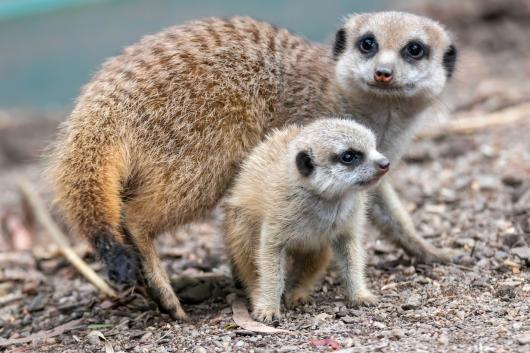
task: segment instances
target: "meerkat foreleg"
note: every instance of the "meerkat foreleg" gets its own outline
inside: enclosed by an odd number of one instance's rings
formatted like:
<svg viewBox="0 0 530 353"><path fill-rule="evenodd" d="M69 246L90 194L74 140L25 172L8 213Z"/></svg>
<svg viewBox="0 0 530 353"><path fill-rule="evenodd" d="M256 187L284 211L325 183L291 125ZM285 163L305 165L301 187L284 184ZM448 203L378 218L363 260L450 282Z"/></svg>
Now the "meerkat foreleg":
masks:
<svg viewBox="0 0 530 353"><path fill-rule="evenodd" d="M383 181L375 191L370 215L373 222L382 234L390 238L404 248L407 253L415 257L420 261L424 263L431 263L435 262L446 263L453 261L456 257L458 253L450 249L437 248L416 233L414 224L409 214L402 204L397 194L391 184L387 181Z"/></svg>
<svg viewBox="0 0 530 353"><path fill-rule="evenodd" d="M281 317L280 310L281 300L285 285L286 259L286 254L283 245L279 240L282 236L277 229L268 225L264 224L261 231L260 243L257 255L258 289L252 293L253 315L256 319L261 321L270 322Z"/></svg>
<svg viewBox="0 0 530 353"><path fill-rule="evenodd" d="M291 308L298 305L307 303L311 301L311 295L313 292L317 281L321 278L328 266L331 253L329 246L322 246L319 250L306 252L294 252L290 255L293 257L292 272L288 281L292 283L292 287L288 292L285 299L285 303L287 307Z"/></svg>
<svg viewBox="0 0 530 353"><path fill-rule="evenodd" d="M233 280L236 286L243 286L248 297L252 300L252 292L256 291L258 277L255 263L256 253L255 237L259 237L260 229L256 227L252 221L245 217L241 209L225 205L224 237L226 249L230 260Z"/></svg>
<svg viewBox="0 0 530 353"><path fill-rule="evenodd" d="M371 305L377 302L376 296L371 293L366 284L365 273L365 253L363 243L363 233L358 226L358 230L350 234L342 235L333 242L333 247L336 257L336 261L343 279L347 297L351 305L355 306L364 305Z"/></svg>

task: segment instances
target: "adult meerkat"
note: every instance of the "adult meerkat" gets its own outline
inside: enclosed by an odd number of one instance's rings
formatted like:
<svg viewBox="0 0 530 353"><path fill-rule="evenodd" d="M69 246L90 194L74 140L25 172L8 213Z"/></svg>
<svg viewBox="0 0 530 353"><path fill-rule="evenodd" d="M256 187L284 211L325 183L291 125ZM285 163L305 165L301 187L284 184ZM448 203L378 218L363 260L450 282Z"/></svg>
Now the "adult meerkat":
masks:
<svg viewBox="0 0 530 353"><path fill-rule="evenodd" d="M379 148L392 162L397 160L407 144L419 116L437 100L454 68L456 52L448 34L438 23L426 18L400 12L381 12L350 16L338 31L333 46L328 46L310 42L283 29L248 18L209 19L187 23L144 38L107 62L84 88L71 115L62 128L52 160L51 172L58 205L75 232L89 239L105 262L112 281L129 282L136 280L136 265L138 260L151 296L174 318L186 318L151 242L156 234L203 216L218 202L229 185L242 159L271 129L291 122L304 123L319 115L339 115L352 114L375 132ZM415 233L412 222L389 183L382 183L377 191L372 214L376 225L398 242L410 253L427 262L449 260L446 252L430 245Z"/></svg>
<svg viewBox="0 0 530 353"><path fill-rule="evenodd" d="M286 305L291 306L308 301L316 281L327 267L330 252L332 248L342 273L348 299L355 305L375 303L376 299L366 286L364 272L364 250L362 242L366 216L367 188L375 184L389 169L390 161L376 150L376 139L371 131L352 120L322 119L302 127L292 126L276 131L254 149L244 162L225 203L225 238L234 273L247 289L253 305L253 314L258 320L269 321L280 316L280 305L286 282L293 284L286 298Z"/></svg>

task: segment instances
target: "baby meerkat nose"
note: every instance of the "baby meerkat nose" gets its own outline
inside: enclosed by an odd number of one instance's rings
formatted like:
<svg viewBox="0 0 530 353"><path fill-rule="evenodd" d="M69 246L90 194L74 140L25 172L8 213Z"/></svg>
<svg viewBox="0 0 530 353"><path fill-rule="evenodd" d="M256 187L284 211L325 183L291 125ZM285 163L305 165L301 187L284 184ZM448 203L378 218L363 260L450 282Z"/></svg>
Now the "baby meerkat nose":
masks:
<svg viewBox="0 0 530 353"><path fill-rule="evenodd" d="M384 159L380 159L375 162L376 167L381 174L386 173L389 169L390 165L390 161L386 158L382 158Z"/></svg>
<svg viewBox="0 0 530 353"><path fill-rule="evenodd" d="M393 77L393 71L391 68L385 67L379 67L375 70L374 75L374 80L379 83L388 84L392 81Z"/></svg>

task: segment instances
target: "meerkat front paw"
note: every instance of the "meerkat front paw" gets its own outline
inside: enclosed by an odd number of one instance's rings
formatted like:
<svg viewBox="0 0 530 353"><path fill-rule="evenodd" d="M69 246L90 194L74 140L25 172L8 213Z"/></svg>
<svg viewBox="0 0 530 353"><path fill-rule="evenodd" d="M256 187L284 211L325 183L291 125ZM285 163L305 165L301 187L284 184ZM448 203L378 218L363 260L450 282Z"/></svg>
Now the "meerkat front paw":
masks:
<svg viewBox="0 0 530 353"><path fill-rule="evenodd" d="M281 315L280 310L279 308L275 308L265 307L263 308L257 307L253 310L252 314L253 318L257 320L262 322L269 323L273 321L281 319Z"/></svg>
<svg viewBox="0 0 530 353"><path fill-rule="evenodd" d="M378 300L377 301L377 297L368 290L364 290L356 293L352 296L349 298L349 302L350 306L354 307L363 306L372 306L376 304Z"/></svg>
<svg viewBox="0 0 530 353"><path fill-rule="evenodd" d="M311 292L310 292L306 290L297 290L295 289L285 297L285 305L290 309L294 308L294 307L312 303L314 302L314 300L311 295Z"/></svg>

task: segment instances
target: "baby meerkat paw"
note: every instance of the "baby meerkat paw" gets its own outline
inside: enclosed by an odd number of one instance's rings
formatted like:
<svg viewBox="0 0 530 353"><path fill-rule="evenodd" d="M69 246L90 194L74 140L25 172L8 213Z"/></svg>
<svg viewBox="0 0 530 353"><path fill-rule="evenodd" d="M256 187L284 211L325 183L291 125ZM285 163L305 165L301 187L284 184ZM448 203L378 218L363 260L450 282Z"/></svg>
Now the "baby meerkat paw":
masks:
<svg viewBox="0 0 530 353"><path fill-rule="evenodd" d="M268 323L274 322L273 321L281 319L281 315L280 310L279 308L263 308L257 307L253 310L252 315L255 320L263 322Z"/></svg>
<svg viewBox="0 0 530 353"><path fill-rule="evenodd" d="M356 293L352 296L349 298L349 302L350 306L356 307L361 306L372 306L376 304L378 300L377 301L377 297L368 290L364 290Z"/></svg>
<svg viewBox="0 0 530 353"><path fill-rule="evenodd" d="M305 290L294 290L286 296L285 301L285 305L289 308L291 309L295 307L313 303L315 301L312 297L310 292Z"/></svg>

